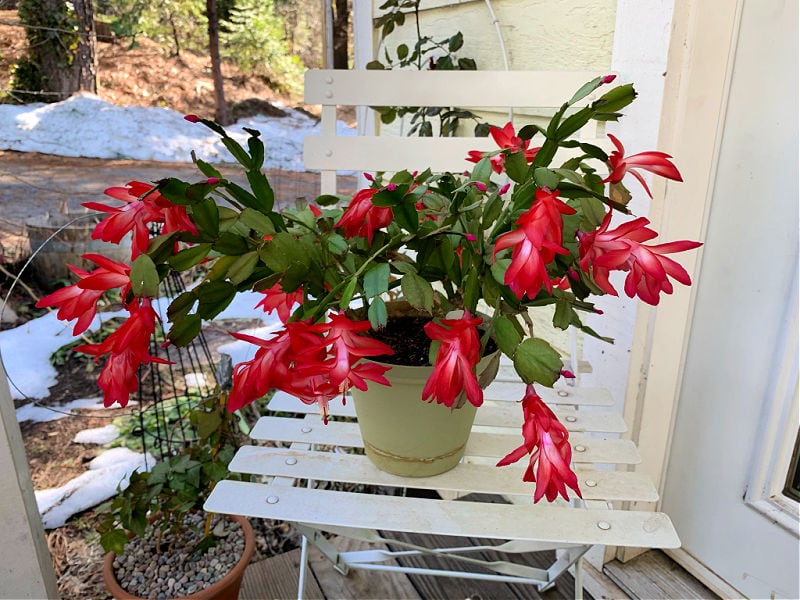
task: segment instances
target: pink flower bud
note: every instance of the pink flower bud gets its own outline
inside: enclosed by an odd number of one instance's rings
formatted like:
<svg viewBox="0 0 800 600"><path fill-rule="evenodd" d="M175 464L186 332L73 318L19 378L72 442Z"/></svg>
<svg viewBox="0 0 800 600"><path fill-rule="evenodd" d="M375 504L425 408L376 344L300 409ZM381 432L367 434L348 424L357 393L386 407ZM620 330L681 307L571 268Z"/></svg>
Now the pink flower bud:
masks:
<svg viewBox="0 0 800 600"><path fill-rule="evenodd" d="M501 195L505 194L510 188L510 183L506 183L499 189L498 194Z"/></svg>
<svg viewBox="0 0 800 600"><path fill-rule="evenodd" d="M188 114L184 116L184 119L192 123L197 123L201 120L200 119L197 115L192 114Z"/></svg>
<svg viewBox="0 0 800 600"><path fill-rule="evenodd" d="M574 269L570 268L567 273L570 279L577 281L579 280L579 276L577 272Z"/></svg>
<svg viewBox="0 0 800 600"><path fill-rule="evenodd" d="M415 178L416 178L418 174L418 170L414 170L411 174L412 177Z"/></svg>
<svg viewBox="0 0 800 600"><path fill-rule="evenodd" d="M367 180L371 182L374 182L374 178L370 173L366 172L364 172L363 175L363 177Z"/></svg>
<svg viewBox="0 0 800 600"><path fill-rule="evenodd" d="M561 376L568 379L573 379L576 377L575 374L570 371L566 369L562 369L560 372Z"/></svg>
<svg viewBox="0 0 800 600"><path fill-rule="evenodd" d="M219 183L220 179L215 177L211 177L206 180L206 183L210 185L215 185Z"/></svg>
<svg viewBox="0 0 800 600"><path fill-rule="evenodd" d="M595 313L600 315L604 314L604 311L600 309L595 308L594 311Z"/></svg>
<svg viewBox="0 0 800 600"><path fill-rule="evenodd" d="M392 183L391 183L387 185L386 189L391 192L394 192L397 188L396 184Z"/></svg>
<svg viewBox="0 0 800 600"><path fill-rule="evenodd" d="M465 239L471 242L473 242L477 241L477 237L475 235L468 233L465 234Z"/></svg>
<svg viewBox="0 0 800 600"><path fill-rule="evenodd" d="M475 187L482 192L486 192L487 190L487 186L483 183L479 181L475 181L477 182L474 182Z"/></svg>
<svg viewBox="0 0 800 600"><path fill-rule="evenodd" d="M616 79L616 75L614 74L610 74L605 76L601 79L601 84L607 84L612 82Z"/></svg>

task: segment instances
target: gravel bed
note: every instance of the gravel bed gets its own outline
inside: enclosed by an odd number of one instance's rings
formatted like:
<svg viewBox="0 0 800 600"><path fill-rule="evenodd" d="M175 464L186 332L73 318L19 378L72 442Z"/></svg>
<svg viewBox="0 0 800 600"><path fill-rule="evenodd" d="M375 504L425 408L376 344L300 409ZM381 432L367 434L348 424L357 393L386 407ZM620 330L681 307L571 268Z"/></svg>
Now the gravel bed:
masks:
<svg viewBox="0 0 800 600"><path fill-rule="evenodd" d="M172 551L157 552L155 536L148 535L132 539L125 547L125 553L115 559L114 566L117 579L123 589L133 595L144 598L163 599L189 595L206 588L225 576L239 560L244 550L245 542L240 525L232 520L216 517L212 525L214 535L222 533L216 544L205 552L188 555L193 546L202 539L204 518L200 513L188 516L183 541Z"/></svg>

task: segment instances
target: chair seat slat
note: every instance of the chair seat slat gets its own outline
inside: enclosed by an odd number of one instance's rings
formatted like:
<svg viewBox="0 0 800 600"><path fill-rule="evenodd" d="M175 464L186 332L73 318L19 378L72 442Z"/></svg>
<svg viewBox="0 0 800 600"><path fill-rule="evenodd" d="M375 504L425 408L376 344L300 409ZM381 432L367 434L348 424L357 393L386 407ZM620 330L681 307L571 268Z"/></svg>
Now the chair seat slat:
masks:
<svg viewBox="0 0 800 600"><path fill-rule="evenodd" d="M464 493L477 492L492 494L531 496L533 488L530 483L522 481L522 469L517 468L518 476L513 473L514 468L498 468L492 465L461 463L452 470L434 477L398 477L377 469L366 456L349 453L325 452L251 446L241 448L228 467L235 472L259 475L365 484L369 485L444 490ZM620 471L599 471L580 468L577 472L585 500L628 501L655 502L659 496L652 483L642 474Z"/></svg>
<svg viewBox="0 0 800 600"><path fill-rule="evenodd" d="M385 529L408 532L425 531L435 535L448 535L552 542L662 548L679 547L679 540L668 518L661 513L581 509L548 505L487 504L478 502L436 500L289 487L227 480L218 483L205 505L205 509L214 512L243 514L249 516L305 523L321 526L341 526L380 530Z"/></svg>
<svg viewBox="0 0 800 600"><path fill-rule="evenodd" d="M342 422L331 422L326 425L314 418L307 420L268 416L260 419L251 433L251 437L256 440L267 440L286 443L302 443L359 448L363 448L363 443L357 424ZM573 460L577 463L626 464L637 464L640 460L640 454L631 440L605 439L574 431L569 437L573 448ZM488 457L498 459L504 456L522 442L519 432L498 433L479 431L473 431L467 443L465 452L466 456Z"/></svg>

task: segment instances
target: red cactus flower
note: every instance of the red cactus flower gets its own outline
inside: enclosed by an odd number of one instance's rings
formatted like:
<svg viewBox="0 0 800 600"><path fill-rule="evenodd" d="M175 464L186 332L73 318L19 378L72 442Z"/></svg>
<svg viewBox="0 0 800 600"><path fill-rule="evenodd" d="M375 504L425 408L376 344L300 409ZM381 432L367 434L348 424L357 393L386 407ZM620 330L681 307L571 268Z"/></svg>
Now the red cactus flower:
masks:
<svg viewBox="0 0 800 600"><path fill-rule="evenodd" d="M513 124L509 121L502 129L497 127L491 126L489 132L500 149L507 149L513 152L523 152L527 162L531 164L537 153L540 147L529 148L530 140L524 140L517 136ZM492 170L498 173L502 173L504 167L505 153L501 153L491 157ZM466 160L477 163L484 157L484 153L480 151L474 150L469 152Z"/></svg>
<svg viewBox="0 0 800 600"><path fill-rule="evenodd" d="M366 380L390 385L383 375L389 368L372 363L357 363L361 357L389 354L393 352L389 346L363 335L358 335L371 328L368 321L352 321L343 315L333 314L329 322L315 325L300 321L287 323L285 327L267 340L243 334L231 333L237 338L260 346L254 358L239 364L234 370L233 383L227 406L229 411L234 411L265 395L271 389L279 389L296 397L308 404L319 403L323 419L327 420L328 402L338 395L343 396L350 387L366 389Z"/></svg>
<svg viewBox="0 0 800 600"><path fill-rule="evenodd" d="M126 234L133 232L132 249L132 259L146 251L150 238L149 223L163 223L162 232L164 234L183 230L197 236L198 230L187 214L185 206L172 204L157 192L153 190L154 186L145 182L131 181L124 187L112 187L105 190L104 194L126 203L118 207L111 206L96 202L88 202L81 204L87 208L109 214L94 229L92 238L118 244Z"/></svg>
<svg viewBox="0 0 800 600"><path fill-rule="evenodd" d="M336 386L340 386L348 380L354 364L363 357L395 354L392 348L386 344L362 334L369 330L371 326L369 321L354 321L341 314L332 313L329 317L329 322L311 327L313 331L325 334L324 344L332 358L324 363L324 369L331 383Z"/></svg>
<svg viewBox="0 0 800 600"><path fill-rule="evenodd" d="M334 226L344 228L346 238L363 237L367 239L368 243L372 243L374 232L389 225L393 218L391 208L375 206L372 202L372 198L379 190L375 188L367 188L359 191L354 195L343 215Z"/></svg>
<svg viewBox="0 0 800 600"><path fill-rule="evenodd" d="M480 342L476 327L483 321L480 317L472 317L466 310L460 319L442 319L441 324L431 321L423 327L429 338L441 342L435 359L433 372L423 388L422 400L435 399L437 403L452 407L463 390L466 394L467 398L476 407L483 403L483 392L478 383L475 373L475 368L480 358Z"/></svg>
<svg viewBox="0 0 800 600"><path fill-rule="evenodd" d="M529 210L522 214L516 222L521 227L502 235L497 239L493 255L502 250L513 247L511 262L503 280L520 299L526 295L532 300L544 285L549 294L552 290L552 283L545 267L554 260L556 254L568 254L567 250L561 246L563 227L562 214L574 214L576 211L558 199L558 190L551 191L541 188L536 190L536 199Z"/></svg>
<svg viewBox="0 0 800 600"><path fill-rule="evenodd" d="M521 402L524 419L522 428L523 444L499 461L496 466L504 466L514 463L527 454L532 455L522 480L536 483L534 494L534 504L545 496L550 503L559 495L568 501L567 487L571 488L578 497L582 497L578 485L577 477L570 465L572 452L569 442L569 434L552 411L537 394L533 386L529 384Z"/></svg>
<svg viewBox="0 0 800 600"><path fill-rule="evenodd" d="M625 223L613 230L608 230L612 215L609 211L598 229L588 233L578 231L580 264L582 270L591 274L596 284L609 294L619 295L608 279L611 270L629 271L625 281L625 293L630 297L638 296L642 301L652 305L658 304L661 292L672 294L673 288L670 277L685 285L690 285L691 279L686 270L675 261L663 255L692 249L701 246L701 242L681 241L649 246L640 243L657 237L657 233L646 226L650 223L644 216Z"/></svg>
<svg viewBox="0 0 800 600"><path fill-rule="evenodd" d="M97 254L86 254L81 257L96 263L99 267L91 272L71 265L67 265L72 272L79 277L79 281L75 284L61 288L37 301L36 307L58 307L57 317L62 320L68 320L77 319L73 329L73 335L79 335L87 330L96 315L97 302L104 293L113 288L122 288L123 297L130 288L130 281L129 277L130 267Z"/></svg>
<svg viewBox="0 0 800 600"><path fill-rule="evenodd" d="M302 304L304 297L302 286L293 292L286 293L280 288L280 283L277 283L270 288L261 292L265 296L256 304L256 308L261 307L265 313L270 314L276 310L281 323L286 323L291 315L292 308L297 304Z"/></svg>
<svg viewBox="0 0 800 600"><path fill-rule="evenodd" d="M98 384L104 393L104 406L108 407L116 402L123 407L127 405L130 394L138 389L138 369L141 364L156 363L169 364L166 360L150 355L150 341L155 329L156 314L149 299L145 298L139 300L135 299L125 307L131 315L118 329L99 344L87 344L75 347L75 351L93 355L96 361L103 355L109 355L98 379Z"/></svg>
<svg viewBox="0 0 800 600"><path fill-rule="evenodd" d="M652 195L643 177L637 170L641 169L677 181L683 181L678 169L670 160L671 156L665 153L657 151L647 151L624 157L624 146L613 134L607 134L616 148L609 157L608 162L611 172L602 182L617 183L621 182L626 173L630 172L641 184L651 199Z"/></svg>

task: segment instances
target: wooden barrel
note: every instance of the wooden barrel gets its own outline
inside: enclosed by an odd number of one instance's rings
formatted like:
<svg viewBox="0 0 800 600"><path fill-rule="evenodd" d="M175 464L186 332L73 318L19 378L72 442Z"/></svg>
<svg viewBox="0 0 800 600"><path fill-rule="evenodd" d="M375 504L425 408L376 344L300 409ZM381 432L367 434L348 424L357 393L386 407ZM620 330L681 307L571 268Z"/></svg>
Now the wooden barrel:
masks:
<svg viewBox="0 0 800 600"><path fill-rule="evenodd" d="M114 260L130 264L131 256L131 243L130 236L126 236L119 245L91 239L91 235L98 219L87 217L70 224L77 215L60 215L35 218L25 223L33 259L29 268L39 283L48 288L53 288L64 282L74 283L74 277L66 266L69 264L89 270L96 268L95 264L79 258L84 254L91 253L102 254Z"/></svg>

